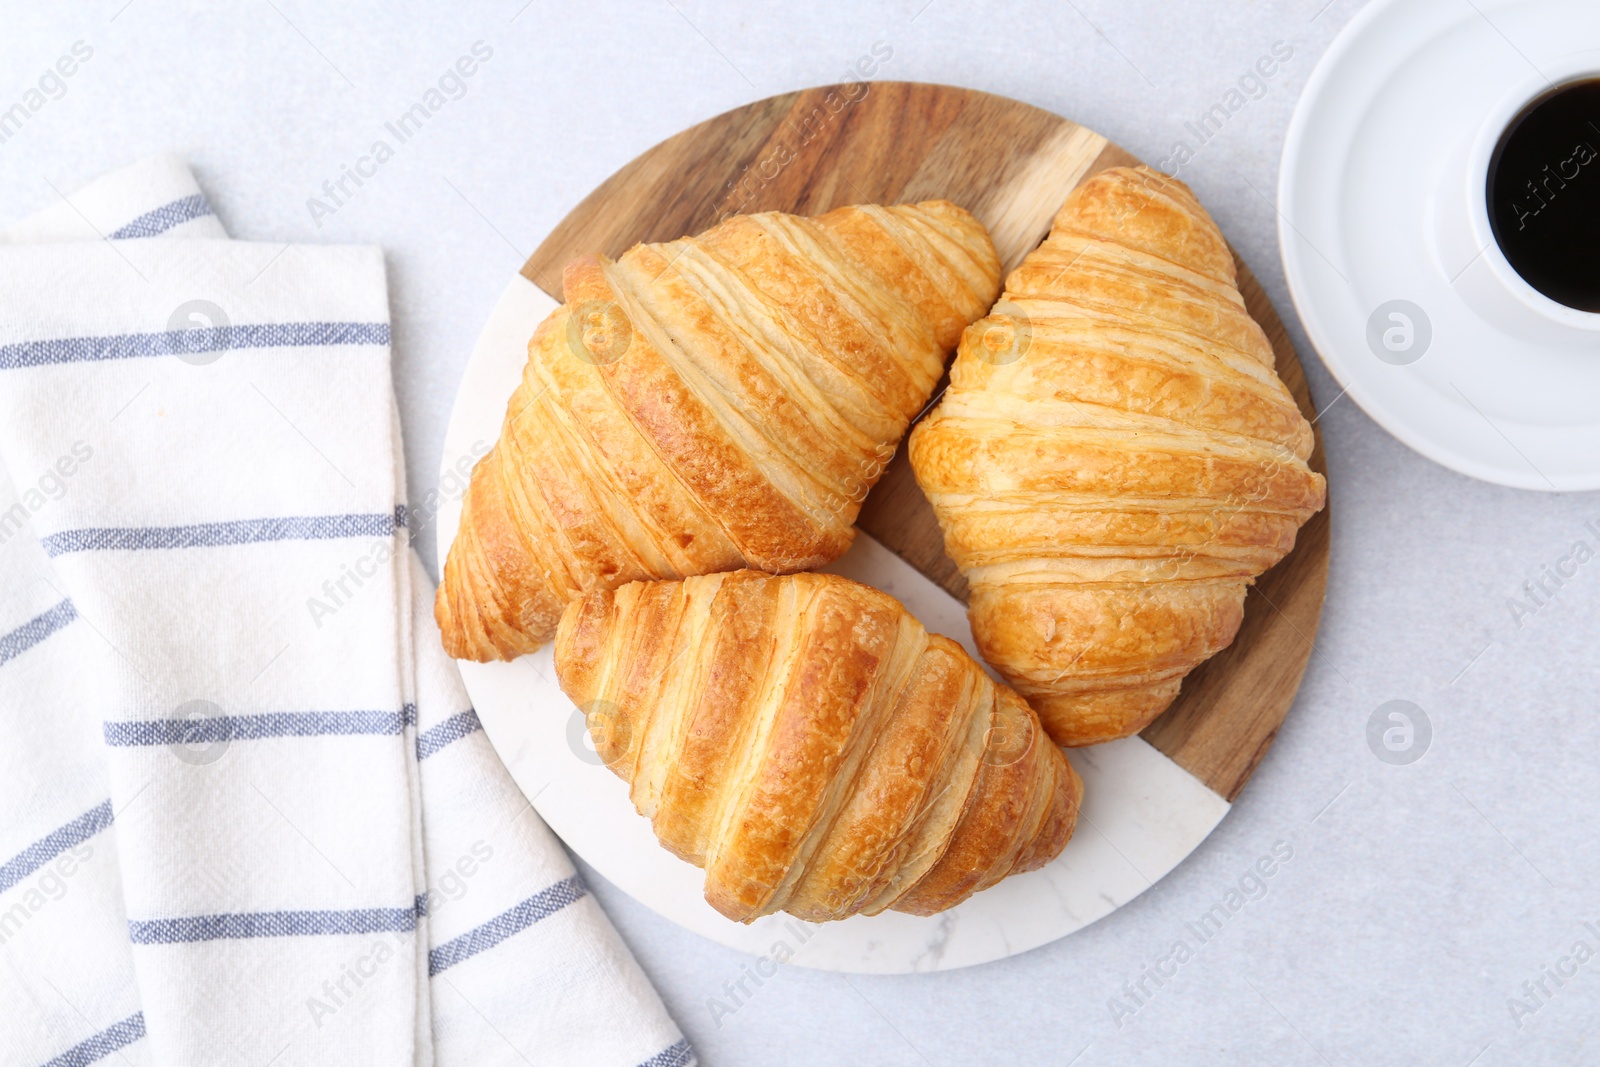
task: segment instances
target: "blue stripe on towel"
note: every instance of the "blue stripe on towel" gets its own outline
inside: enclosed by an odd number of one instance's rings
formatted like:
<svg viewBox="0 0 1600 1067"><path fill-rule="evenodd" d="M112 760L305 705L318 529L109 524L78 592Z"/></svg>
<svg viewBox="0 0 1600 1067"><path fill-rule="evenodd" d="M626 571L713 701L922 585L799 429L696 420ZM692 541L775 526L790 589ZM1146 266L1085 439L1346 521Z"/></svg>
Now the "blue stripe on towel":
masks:
<svg viewBox="0 0 1600 1067"><path fill-rule="evenodd" d="M80 551L107 550L136 550L226 546L286 540L310 540L392 536L396 530L394 513L378 513L268 518L165 527L110 527L67 530L45 536L39 540L50 558Z"/></svg>
<svg viewBox="0 0 1600 1067"><path fill-rule="evenodd" d="M187 221L213 214L211 207L203 194L197 193L171 202L141 215L111 234L110 239L131 239L153 237Z"/></svg>
<svg viewBox="0 0 1600 1067"><path fill-rule="evenodd" d="M14 630L0 637L0 664L3 664L42 641L77 618L76 610L70 600L63 600L58 604Z"/></svg>
<svg viewBox="0 0 1600 1067"><path fill-rule="evenodd" d="M403 732L405 718L402 712L358 710L354 711L311 711L104 722L103 728L106 745L117 747L210 743L222 741L329 735L397 735Z"/></svg>
<svg viewBox="0 0 1600 1067"><path fill-rule="evenodd" d="M496 945L587 895L587 888L576 874L543 890L491 920L431 950L429 954L429 971L430 977Z"/></svg>
<svg viewBox="0 0 1600 1067"><path fill-rule="evenodd" d="M638 1065L638 1067L684 1067L693 1060L693 1051L686 1038L680 1038L678 1041L652 1056Z"/></svg>
<svg viewBox="0 0 1600 1067"><path fill-rule="evenodd" d="M141 1011L109 1027L47 1062L41 1067L85 1067L146 1036L145 1021Z"/></svg>
<svg viewBox="0 0 1600 1067"><path fill-rule="evenodd" d="M46 835L0 866L0 893L8 890L62 853L88 839L111 825L113 821L112 802L106 800L89 811Z"/></svg>
<svg viewBox="0 0 1600 1067"><path fill-rule="evenodd" d="M136 944L174 944L229 939L273 937L340 935L414 931L418 914L413 906L397 908L374 908L343 911L286 911L222 914L151 920L128 920L130 940Z"/></svg>
<svg viewBox="0 0 1600 1067"><path fill-rule="evenodd" d="M347 345L388 345L391 331L387 323L332 322L305 322L216 326L170 331L56 339L0 345L0 370L54 364L100 361L259 348Z"/></svg>
<svg viewBox="0 0 1600 1067"><path fill-rule="evenodd" d="M463 737L482 729L482 724L474 709L469 708L424 731L417 737L416 754L418 760L425 759Z"/></svg>

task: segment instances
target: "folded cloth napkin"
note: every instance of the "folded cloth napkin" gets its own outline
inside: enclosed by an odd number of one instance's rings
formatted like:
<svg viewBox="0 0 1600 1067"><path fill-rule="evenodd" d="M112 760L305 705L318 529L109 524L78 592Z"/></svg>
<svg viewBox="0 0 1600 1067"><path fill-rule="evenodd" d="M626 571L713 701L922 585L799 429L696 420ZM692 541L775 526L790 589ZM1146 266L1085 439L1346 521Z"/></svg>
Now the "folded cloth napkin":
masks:
<svg viewBox="0 0 1600 1067"><path fill-rule="evenodd" d="M695 1057L567 858L492 751L432 624L430 586L409 546L401 444L390 379L386 279L379 249L231 242L183 162L164 156L118 171L0 235L0 946L0 1063L78 1065L112 1057L129 1064L532 1063L682 1067Z"/></svg>

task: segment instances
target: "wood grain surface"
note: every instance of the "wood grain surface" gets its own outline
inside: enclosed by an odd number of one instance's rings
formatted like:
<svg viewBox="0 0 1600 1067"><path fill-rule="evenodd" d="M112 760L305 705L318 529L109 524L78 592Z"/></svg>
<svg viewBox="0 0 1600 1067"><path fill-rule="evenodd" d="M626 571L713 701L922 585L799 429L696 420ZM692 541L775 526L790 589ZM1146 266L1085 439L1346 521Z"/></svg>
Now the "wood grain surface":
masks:
<svg viewBox="0 0 1600 1067"><path fill-rule="evenodd" d="M966 207L989 228L1007 272L1041 241L1069 190L1102 168L1139 162L1105 138L1054 114L999 96L941 85L895 81L814 88L758 101L696 125L650 149L616 172L567 215L529 259L521 273L558 300L564 263L580 254L598 252L616 258L636 242L669 240L703 230L730 214L771 210L813 215L850 203L892 203L944 197ZM1312 650L1321 611L1329 561L1328 508L1303 526L1293 552L1258 580L1247 599L1243 624L1233 644L1189 675L1176 702L1141 735L1227 800L1235 799L1269 746L1291 705ZM901 451L864 502L857 524L964 602L967 586L943 548L942 533ZM1238 280L1247 305L1275 347L1278 372L1309 419L1314 410L1301 366L1280 320L1253 275L1241 261ZM1325 473L1320 431L1310 465Z"/></svg>

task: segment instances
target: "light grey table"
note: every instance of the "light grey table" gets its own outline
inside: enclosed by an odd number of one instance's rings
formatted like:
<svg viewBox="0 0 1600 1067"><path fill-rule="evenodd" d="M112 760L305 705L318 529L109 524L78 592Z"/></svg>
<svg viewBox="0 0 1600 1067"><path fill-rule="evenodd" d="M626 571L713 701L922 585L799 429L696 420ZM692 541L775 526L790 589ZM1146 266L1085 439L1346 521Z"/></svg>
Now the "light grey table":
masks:
<svg viewBox="0 0 1600 1067"><path fill-rule="evenodd" d="M837 79L879 41L894 52L877 77L948 82L1013 96L1085 123L1153 162L1182 139L1198 149L1182 172L1266 285L1303 353L1327 437L1334 559L1320 637L1296 707L1234 811L1196 854L1133 903L1074 937L1004 962L936 976L850 977L792 969L731 995L750 960L671 926L588 872L595 889L707 1064L1206 1063L1479 1065L1596 1062L1600 962L1570 959L1576 941L1600 953L1596 692L1600 678L1600 561L1585 564L1536 615L1516 621L1506 601L1580 539L1600 548L1585 522L1600 519L1600 494L1543 495L1482 485L1426 462L1378 428L1338 389L1307 346L1289 303L1276 250L1274 192L1282 137L1298 92L1356 0L1276 2L962 4L954 0L744 5L657 0L569 5L548 0L354 6L259 0L226 11L159 0L101 0L71 7L8 3L0 8L0 112L80 39L94 56L22 129L0 142L0 219L13 219L103 171L160 149L187 154L229 230L250 239L380 243L388 252L399 390L413 499L433 484L443 431L466 354L507 277L575 201L637 152L692 123L754 98ZM493 55L444 108L334 212L313 218L312 199L480 39ZM1382 763L1367 745L1368 717L1390 699L1414 700L1433 725L1430 750L1409 767ZM1280 40L1294 53L1212 140L1198 147L1184 125L1221 99ZM1248 901L1203 945L1187 925L1242 885ZM1250 872L1276 846L1293 857L1258 884ZM1179 939L1193 950L1183 964L1161 961Z"/></svg>

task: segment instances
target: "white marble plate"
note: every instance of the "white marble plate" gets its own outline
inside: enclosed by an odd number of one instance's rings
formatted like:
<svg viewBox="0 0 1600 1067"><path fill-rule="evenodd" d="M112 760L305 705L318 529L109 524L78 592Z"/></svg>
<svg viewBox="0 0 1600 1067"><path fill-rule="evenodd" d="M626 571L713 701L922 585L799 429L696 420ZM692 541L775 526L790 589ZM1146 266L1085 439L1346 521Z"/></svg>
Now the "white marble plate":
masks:
<svg viewBox="0 0 1600 1067"><path fill-rule="evenodd" d="M1229 810L1228 802L1138 737L1069 754L1086 785L1078 831L1060 857L1043 869L1007 879L949 912L928 919L893 913L816 925L775 914L745 926L724 918L703 901L703 873L658 846L648 821L633 810L625 786L594 754L580 713L558 688L548 648L508 664L461 663L463 677L487 734L538 812L572 849L607 878L654 911L716 942L757 955L771 955L805 967L860 973L902 973L943 970L993 961L1049 943L1107 915L1164 876L1201 842ZM519 275L511 282L482 333L462 381L445 442L441 485L454 485L469 461L497 438L508 398L520 379L528 339L555 302ZM864 533L849 553L829 569L896 595L926 626L974 650L964 606ZM440 567L457 530L461 505L457 495L442 505L439 516Z"/></svg>

